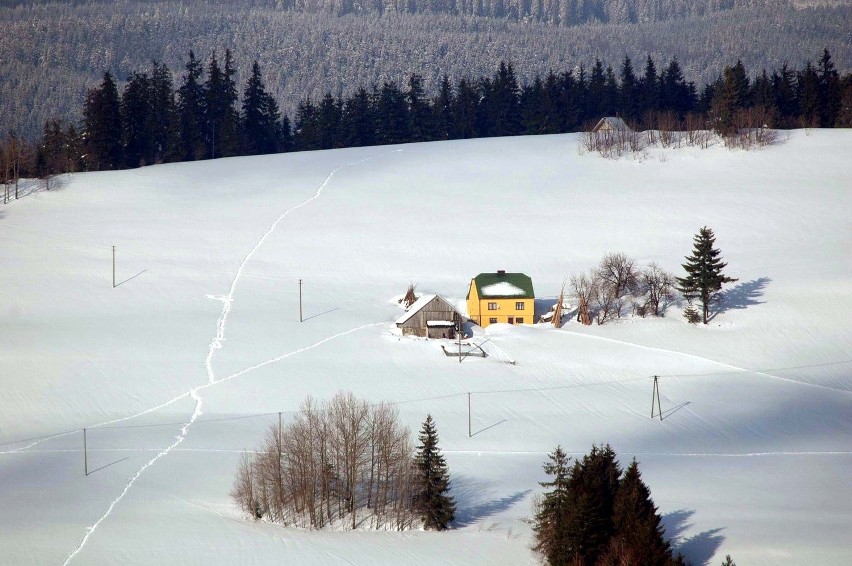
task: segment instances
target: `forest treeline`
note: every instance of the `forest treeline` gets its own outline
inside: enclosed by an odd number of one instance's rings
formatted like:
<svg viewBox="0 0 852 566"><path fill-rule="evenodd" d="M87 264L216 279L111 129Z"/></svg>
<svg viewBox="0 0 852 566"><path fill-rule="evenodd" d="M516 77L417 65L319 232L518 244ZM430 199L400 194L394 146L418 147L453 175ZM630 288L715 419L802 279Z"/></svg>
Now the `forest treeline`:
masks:
<svg viewBox="0 0 852 566"><path fill-rule="evenodd" d="M41 135L45 121L55 117L76 123L87 91L100 83L107 69L121 86L136 71L153 72L149 63L155 59L175 71L172 80L178 83L188 50L204 46L203 60L213 48L238 54L235 79L241 87L248 80L254 59L262 66L266 86L283 110L293 117L298 102L306 96L318 101L327 92L348 97L359 87L391 81L404 85L410 73L419 73L427 96L437 95L444 74L455 84L462 78L490 75L500 60L513 61L519 83L530 83L536 74L544 76L549 69L574 69L578 61L592 62L597 58L617 64L626 54L651 55L659 62L676 55L686 79L701 84L714 81L720 70L740 58L749 69L779 68L785 60L797 64L828 45L840 72L852 71L852 45L846 40L852 21L852 5L797 9L784 2L773 2L761 7L747 7L738 2L733 9L632 24L598 22L567 26L527 18L522 20L435 12L354 12L340 16L326 11L283 10L272 0L229 2L218 0L125 0L121 2L26 3L12 8L1 6L0 63L0 134L11 130L31 141Z"/></svg>
<svg viewBox="0 0 852 566"><path fill-rule="evenodd" d="M334 15L400 13L437 13L498 18L504 19L541 21L561 25L575 25L589 22L604 23L627 23L648 22L702 15L744 7L760 7L772 4L789 4L783 1L761 0L243 0L244 5L281 11L322 12ZM22 5L47 4L56 0L0 0L0 7L12 7ZM103 0L75 0L76 4L108 4ZM195 0L194 5L221 4L221 0Z"/></svg>
<svg viewBox="0 0 852 566"><path fill-rule="evenodd" d="M302 99L292 119L280 110L276 100L267 90L257 61L239 96L232 54L226 51L221 62L214 51L205 65L190 52L180 84L174 87L168 66L154 62L151 72L134 72L121 89L112 75L107 71L100 85L88 92L79 126L52 119L46 125L35 156L36 173L43 175L67 171L112 169L150 164L231 156L469 138L575 132L604 116L620 116L635 129L680 129L685 122L725 134L742 127L786 128L852 126L852 75L840 76L826 48L815 65L808 61L802 69L787 67L751 75L741 62L725 67L717 80L700 88L686 79L676 58L659 66L650 55L637 68L629 57L614 69L598 60L591 67L548 72L521 86L510 63L502 62L491 76L464 78L453 84L445 75L437 95L426 96L420 75L411 74L402 86L393 81L358 89L349 97L327 93L319 100Z"/></svg>

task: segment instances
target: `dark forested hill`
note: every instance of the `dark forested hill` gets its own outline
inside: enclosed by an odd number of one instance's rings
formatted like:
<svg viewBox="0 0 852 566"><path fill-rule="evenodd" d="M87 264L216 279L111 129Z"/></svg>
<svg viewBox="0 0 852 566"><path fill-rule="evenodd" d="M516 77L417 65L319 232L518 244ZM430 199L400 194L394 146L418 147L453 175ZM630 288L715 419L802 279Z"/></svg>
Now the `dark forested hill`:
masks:
<svg viewBox="0 0 852 566"><path fill-rule="evenodd" d="M786 60L796 67L828 46L840 71L847 72L852 64L849 31L852 27L852 6L848 4L798 9L776 0L251 0L237 3L217 0L126 0L118 2L20 2L0 0L0 128L35 137L49 117L77 120L86 89L95 85L108 69L122 82L133 71L145 70L153 59L165 63L179 76L188 51L193 48L203 61L212 50L232 49L238 64L237 84L243 84L253 59L259 59L269 89L290 115L301 98L319 99L325 92L345 93L389 79L401 84L408 73L421 73L426 93L435 93L443 73L453 79L489 74L500 60L512 61L521 81L551 69L565 70L599 59L615 68L626 55L640 62L649 54L661 62L677 57L687 79L702 83L715 79L724 67L741 59L748 69L779 68Z"/></svg>

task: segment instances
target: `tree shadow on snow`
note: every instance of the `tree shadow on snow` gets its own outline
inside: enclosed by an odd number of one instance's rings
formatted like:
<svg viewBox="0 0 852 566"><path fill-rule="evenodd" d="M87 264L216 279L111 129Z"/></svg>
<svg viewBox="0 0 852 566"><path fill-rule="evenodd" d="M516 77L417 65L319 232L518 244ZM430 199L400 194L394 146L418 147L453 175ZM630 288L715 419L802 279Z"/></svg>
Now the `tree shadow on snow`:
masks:
<svg viewBox="0 0 852 566"><path fill-rule="evenodd" d="M721 294L717 309L713 313L709 319L715 318L716 315L725 312L729 310L742 309L766 303L757 299L763 298L765 288L772 280L767 277L761 277L761 278L746 282L741 283L730 289L725 291Z"/></svg>
<svg viewBox="0 0 852 566"><path fill-rule="evenodd" d="M682 535L693 526L689 519L695 514L694 510L681 509L662 516L661 522L665 531L665 535L668 539L675 554L680 553L691 564L695 566L707 566L724 541L724 537L720 533L724 528L711 529L686 538Z"/></svg>
<svg viewBox="0 0 852 566"><path fill-rule="evenodd" d="M488 501L481 501L479 495L488 490L492 485L488 482L471 476L461 475L454 475L451 480L452 494L456 503L456 514L454 523L457 528L469 526L488 517L508 509L528 496L532 490L520 491L508 496Z"/></svg>

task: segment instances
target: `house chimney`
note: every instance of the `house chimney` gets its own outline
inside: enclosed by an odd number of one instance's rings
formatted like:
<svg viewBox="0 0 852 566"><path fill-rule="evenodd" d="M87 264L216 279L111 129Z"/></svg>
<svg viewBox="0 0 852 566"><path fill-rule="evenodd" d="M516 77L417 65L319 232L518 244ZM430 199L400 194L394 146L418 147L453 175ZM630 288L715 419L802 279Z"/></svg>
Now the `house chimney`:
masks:
<svg viewBox="0 0 852 566"><path fill-rule="evenodd" d="M503 276L501 275L505 275L505 270L499 270L498 269L497 274Z"/></svg>

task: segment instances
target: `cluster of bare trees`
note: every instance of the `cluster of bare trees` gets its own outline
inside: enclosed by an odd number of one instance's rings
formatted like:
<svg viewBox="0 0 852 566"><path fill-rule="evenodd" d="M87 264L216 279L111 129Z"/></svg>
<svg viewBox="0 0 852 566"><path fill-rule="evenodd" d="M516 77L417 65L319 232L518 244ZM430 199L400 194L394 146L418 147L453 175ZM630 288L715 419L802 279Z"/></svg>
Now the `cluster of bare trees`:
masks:
<svg viewBox="0 0 852 566"><path fill-rule="evenodd" d="M722 134L722 139L727 147L743 149L752 149L773 145L778 140L778 131L770 127L775 118L773 110L761 105L736 110L733 115L733 124L729 131Z"/></svg>
<svg viewBox="0 0 852 566"><path fill-rule="evenodd" d="M22 169L29 156L29 145L23 140L13 133L9 133L4 140L0 140L0 174L3 186L3 199L4 205L13 199L17 199Z"/></svg>
<svg viewBox="0 0 852 566"><path fill-rule="evenodd" d="M617 158L629 152L635 154L641 152L647 146L645 136L641 133L626 127L621 127L613 129L587 130L580 135L581 148L587 152L597 152L604 157L611 158Z"/></svg>
<svg viewBox="0 0 852 566"><path fill-rule="evenodd" d="M706 149L718 138L708 124L705 116L694 113L688 113L680 120L674 111L652 112L644 118L643 123L652 124L652 128L639 132L626 125L612 130L596 130L588 129L580 134L580 148L586 152L598 152L602 157L617 158L627 154L639 154L649 147L677 148L691 146ZM731 135L739 140L742 135L754 137L753 131L757 128L744 126ZM762 128L761 139L766 139L775 134L774 130ZM731 146L727 137L722 137L727 146ZM737 147L753 147L757 145L768 145L768 143ZM744 116L754 109L741 111Z"/></svg>
<svg viewBox="0 0 852 566"><path fill-rule="evenodd" d="M607 253L599 264L587 273L571 276L570 281L571 290L585 308L589 318L589 324L593 318L599 325L632 312L643 317L648 315L661 316L670 302L675 298L674 276L663 269L653 262L642 269L638 268L634 259L622 253ZM577 321L583 321L582 307L577 314Z"/></svg>
<svg viewBox="0 0 852 566"><path fill-rule="evenodd" d="M338 394L322 406L309 397L305 400L293 421L286 426L274 425L268 430L263 448L256 453L243 455L231 495L242 509L253 516L304 528L363 528L404 530L411 527L418 515L413 506L416 477L410 431L398 423L398 410L389 404L371 405L348 392Z"/></svg>

